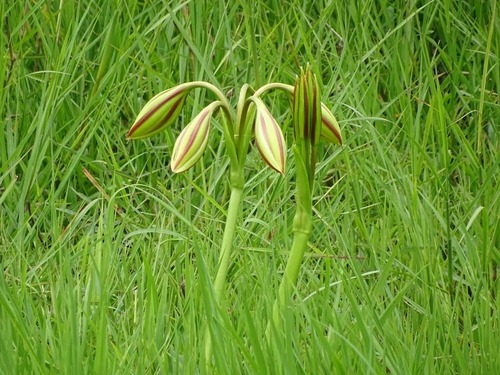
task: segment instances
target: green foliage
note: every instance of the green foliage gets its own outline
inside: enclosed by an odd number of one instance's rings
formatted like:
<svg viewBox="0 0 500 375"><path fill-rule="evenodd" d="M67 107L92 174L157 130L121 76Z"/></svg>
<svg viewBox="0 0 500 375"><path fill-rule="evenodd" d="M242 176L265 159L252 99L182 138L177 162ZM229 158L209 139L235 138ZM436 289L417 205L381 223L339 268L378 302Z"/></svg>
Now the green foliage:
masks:
<svg viewBox="0 0 500 375"><path fill-rule="evenodd" d="M207 324L212 333L217 373L377 373L491 373L500 366L498 280L500 256L499 130L500 46L498 9L495 2L402 2L264 1L57 1L28 0L0 3L2 57L0 61L0 342L0 374L82 373L159 374L204 372L203 335ZM173 175L168 167L175 138L167 132L145 141L127 142L124 137L142 106L157 93L184 81L207 80L231 95L245 81L258 88L267 82L292 83L300 67L309 61L317 75L324 101L340 122L345 146L320 146L313 203L313 228L293 305L285 314L285 337L276 334L269 345L263 336L292 240L294 173L292 162L282 178L265 167L254 150L248 154L244 196L224 306L215 305L210 280L216 266L229 195L223 133L214 131L201 161L184 175ZM188 97L178 122L171 127L174 135L215 96L199 89ZM291 123L291 114L280 93L265 95L279 124ZM289 125L284 134L289 146L294 142Z"/></svg>

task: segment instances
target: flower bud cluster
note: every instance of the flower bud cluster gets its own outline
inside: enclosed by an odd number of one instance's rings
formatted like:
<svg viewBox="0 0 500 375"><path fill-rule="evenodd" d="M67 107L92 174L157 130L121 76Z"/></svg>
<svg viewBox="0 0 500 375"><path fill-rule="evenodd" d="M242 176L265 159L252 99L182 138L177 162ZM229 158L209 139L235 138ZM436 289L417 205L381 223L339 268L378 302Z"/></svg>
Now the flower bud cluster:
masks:
<svg viewBox="0 0 500 375"><path fill-rule="evenodd" d="M298 131L303 138L312 140L315 145L320 138L329 143L342 144L340 128L334 116L324 103L319 108L319 91L315 78L307 67L306 74L302 71L293 90L295 137L297 143ZM160 133L173 124L180 115L188 93L193 88L193 84L183 84L162 92L151 99L142 109L127 134L127 139L131 140L147 138ZM171 167L173 172L180 173L189 169L201 158L207 146L211 120L214 113L218 108L226 105L219 101L215 101L204 108L181 132L175 143L171 160ZM286 161L286 144L281 128L264 103L258 96L252 96L247 99L251 101L255 107L255 114L253 125L256 146L264 162L279 173L284 174ZM320 116L321 122L319 127L310 125L317 123ZM299 115L301 120L296 120ZM241 124L236 124L238 129Z"/></svg>

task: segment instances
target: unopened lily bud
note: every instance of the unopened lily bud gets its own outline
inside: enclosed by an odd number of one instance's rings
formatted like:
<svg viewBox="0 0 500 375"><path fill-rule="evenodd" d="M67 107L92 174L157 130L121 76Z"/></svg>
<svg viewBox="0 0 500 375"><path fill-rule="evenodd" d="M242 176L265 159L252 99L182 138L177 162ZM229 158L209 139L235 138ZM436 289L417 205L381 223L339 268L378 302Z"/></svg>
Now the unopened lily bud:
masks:
<svg viewBox="0 0 500 375"><path fill-rule="evenodd" d="M342 140L341 131L338 123L336 119L332 113L325 104L321 103L321 114L322 120L321 135L321 139L329 143L332 143L342 145Z"/></svg>
<svg viewBox="0 0 500 375"><path fill-rule="evenodd" d="M215 109L223 103L219 102L214 102L206 107L185 127L175 142L171 160L171 168L174 173L180 173L189 169L200 159L204 152L207 144L211 117Z"/></svg>
<svg viewBox="0 0 500 375"><path fill-rule="evenodd" d="M286 156L286 147L284 138L281 130L276 121L263 102L259 99L255 98L254 103L256 104L255 133L255 138L257 147L262 158L270 167L283 175L285 170Z"/></svg>
<svg viewBox="0 0 500 375"><path fill-rule="evenodd" d="M173 123L179 115L189 90L183 85L181 85L162 92L153 97L143 108L140 112L131 128L127 134L127 139L140 139L150 137L162 131Z"/></svg>
<svg viewBox="0 0 500 375"><path fill-rule="evenodd" d="M300 144L303 142L309 143L307 147L315 147L320 138L320 123L319 118L321 112L319 94L319 87L315 76L308 65L305 70L301 69L300 75L296 80L294 89L293 100L294 132L296 144ZM304 154L303 158L307 159Z"/></svg>

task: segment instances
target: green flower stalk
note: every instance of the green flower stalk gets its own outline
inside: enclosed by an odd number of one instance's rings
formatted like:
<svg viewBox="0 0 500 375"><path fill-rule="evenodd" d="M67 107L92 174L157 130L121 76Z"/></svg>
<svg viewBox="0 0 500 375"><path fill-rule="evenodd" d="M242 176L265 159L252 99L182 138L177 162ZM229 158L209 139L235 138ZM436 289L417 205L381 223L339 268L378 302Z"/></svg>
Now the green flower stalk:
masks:
<svg viewBox="0 0 500 375"><path fill-rule="evenodd" d="M276 301L273 307L273 315L272 320L275 328L279 331L282 327L281 320L281 312L286 306L296 284L312 227L312 196L317 156L317 146L321 138L332 143L342 144L340 129L335 118L325 105L320 102L319 87L315 76L307 65L305 72L301 69L300 75L296 80L293 93L293 109L294 141L293 150L296 167L296 211L293 222L294 239ZM267 336L270 340L270 329L268 325Z"/></svg>
<svg viewBox="0 0 500 375"><path fill-rule="evenodd" d="M235 119L226 98L219 89L207 82L197 81L182 84L162 92L151 99L140 112L127 134L127 139L131 140L148 138L163 131L173 124L180 115L187 95L193 88L204 88L213 92L218 99L204 108L182 131L176 141L172 152L171 165L173 173L181 173L192 167L202 156L207 146L211 119L218 109L222 109L223 134L230 163L230 177L231 193L225 227L220 250L217 271L214 282L214 293L216 300L220 302L230 261L230 255L235 234L237 217L244 183L244 165L252 135L255 133L257 146L262 157L269 166L282 174L284 173L286 153L284 138L279 127L259 96L270 88L284 88L277 84L270 84L255 92L247 84L242 87L237 105ZM207 326L205 346L205 356L207 368L210 368L212 360L212 340Z"/></svg>

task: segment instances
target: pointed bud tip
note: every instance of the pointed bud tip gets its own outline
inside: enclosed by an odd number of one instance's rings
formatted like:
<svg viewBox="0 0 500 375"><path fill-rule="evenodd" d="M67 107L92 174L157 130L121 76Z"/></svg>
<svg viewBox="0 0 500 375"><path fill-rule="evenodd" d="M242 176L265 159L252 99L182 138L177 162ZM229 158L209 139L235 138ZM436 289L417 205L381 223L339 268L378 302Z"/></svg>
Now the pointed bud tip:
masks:
<svg viewBox="0 0 500 375"><path fill-rule="evenodd" d="M324 103L321 103L321 114L322 120L321 133L321 137L325 142L341 145L343 144L343 141L340 127L336 119L333 114Z"/></svg>

